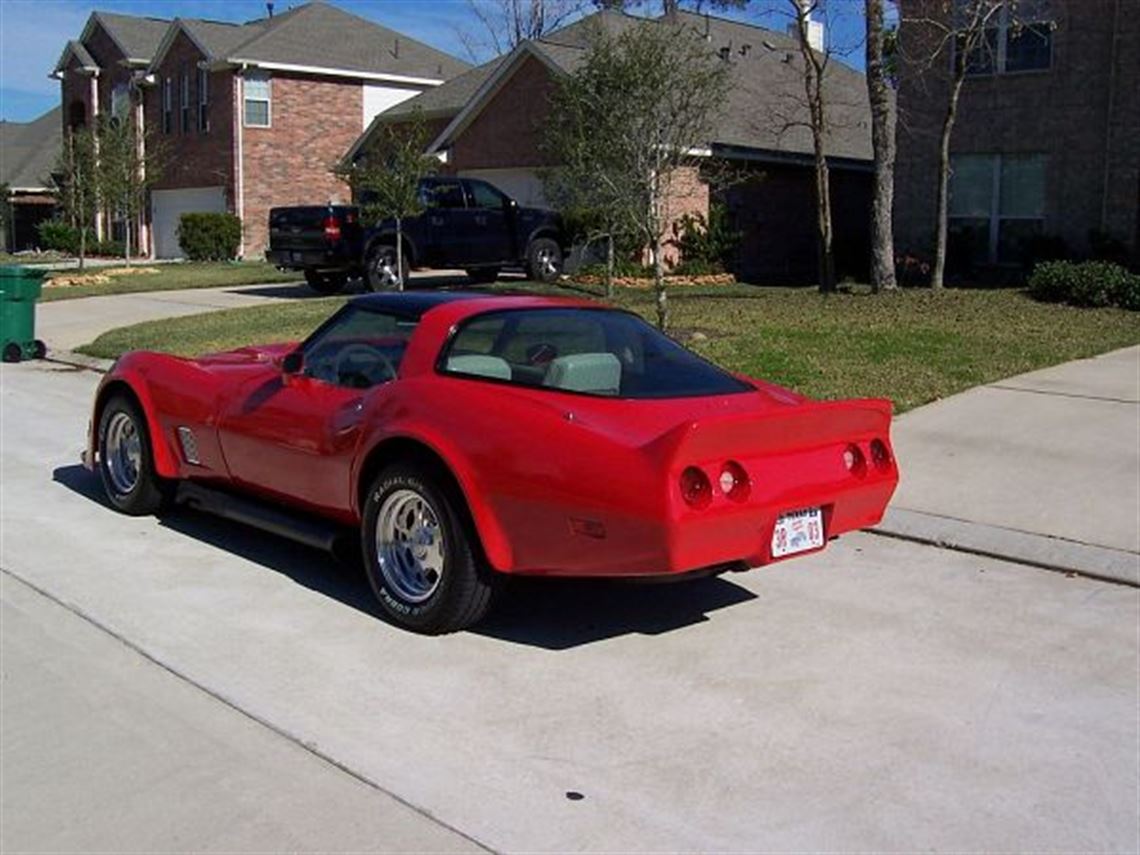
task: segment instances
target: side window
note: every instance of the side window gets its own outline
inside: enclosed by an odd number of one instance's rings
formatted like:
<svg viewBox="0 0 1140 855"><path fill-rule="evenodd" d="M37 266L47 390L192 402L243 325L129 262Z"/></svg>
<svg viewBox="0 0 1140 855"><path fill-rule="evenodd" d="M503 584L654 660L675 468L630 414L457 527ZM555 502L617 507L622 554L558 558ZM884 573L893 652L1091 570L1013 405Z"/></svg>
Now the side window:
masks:
<svg viewBox="0 0 1140 855"><path fill-rule="evenodd" d="M430 208L441 208L446 209L465 208L466 204L462 184L458 181L448 181L444 180L424 185L422 192L425 205Z"/></svg>
<svg viewBox="0 0 1140 855"><path fill-rule="evenodd" d="M350 388L369 388L395 379L406 348L417 323L394 315L348 307L330 325L319 331L304 345L304 374L316 380Z"/></svg>
<svg viewBox="0 0 1140 855"><path fill-rule="evenodd" d="M482 181L474 180L469 180L468 185L470 189L474 208L500 210L504 208L506 200L502 194L490 185Z"/></svg>

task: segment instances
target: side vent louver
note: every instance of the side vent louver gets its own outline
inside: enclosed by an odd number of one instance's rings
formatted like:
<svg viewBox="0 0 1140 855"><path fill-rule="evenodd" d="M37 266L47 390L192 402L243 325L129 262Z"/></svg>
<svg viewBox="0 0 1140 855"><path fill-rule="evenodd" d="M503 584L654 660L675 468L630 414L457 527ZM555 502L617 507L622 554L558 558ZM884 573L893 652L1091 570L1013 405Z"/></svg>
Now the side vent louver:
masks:
<svg viewBox="0 0 1140 855"><path fill-rule="evenodd" d="M177 431L184 459L191 464L200 465L197 443L193 432L189 427L183 426L179 426Z"/></svg>

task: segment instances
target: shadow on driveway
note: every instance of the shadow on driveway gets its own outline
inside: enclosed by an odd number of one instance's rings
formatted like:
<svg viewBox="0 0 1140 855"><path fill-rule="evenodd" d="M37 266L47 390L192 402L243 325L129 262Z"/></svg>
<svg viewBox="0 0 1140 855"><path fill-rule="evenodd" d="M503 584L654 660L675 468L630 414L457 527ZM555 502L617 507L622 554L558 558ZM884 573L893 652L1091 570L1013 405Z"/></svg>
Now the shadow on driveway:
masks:
<svg viewBox="0 0 1140 855"><path fill-rule="evenodd" d="M673 583L651 584L604 580L510 578L497 605L488 618L470 632L491 638L551 650L563 650L628 634L658 635L708 620L712 612L754 599L756 595L724 578L716 577ZM255 529L204 513L178 508L159 517L162 526L281 574L302 586L379 619L383 619L365 577L354 537L341 555L334 556ZM53 481L112 512L97 476L76 464L55 468Z"/></svg>

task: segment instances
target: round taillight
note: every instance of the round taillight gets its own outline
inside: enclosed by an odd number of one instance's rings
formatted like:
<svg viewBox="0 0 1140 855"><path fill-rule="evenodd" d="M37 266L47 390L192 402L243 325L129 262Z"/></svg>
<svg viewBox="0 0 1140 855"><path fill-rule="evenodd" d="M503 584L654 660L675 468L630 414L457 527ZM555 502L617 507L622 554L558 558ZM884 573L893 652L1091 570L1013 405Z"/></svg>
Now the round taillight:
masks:
<svg viewBox="0 0 1140 855"><path fill-rule="evenodd" d="M723 466L718 482L722 493L732 500L741 501L747 497L750 489L750 481L747 473L741 465L734 461L728 461Z"/></svg>
<svg viewBox="0 0 1140 855"><path fill-rule="evenodd" d="M694 466L690 466L683 471L680 478L680 488L683 499L690 507L699 508L707 506L711 499L712 490L710 481L703 470Z"/></svg>
<svg viewBox="0 0 1140 855"><path fill-rule="evenodd" d="M845 468L853 475L860 475L864 474L866 467L864 454L856 444L849 444L845 449L843 453L843 460Z"/></svg>
<svg viewBox="0 0 1140 855"><path fill-rule="evenodd" d="M888 467L891 461L889 452L884 442L880 439L876 439L871 442L870 446L871 458L875 466L880 469L884 469Z"/></svg>

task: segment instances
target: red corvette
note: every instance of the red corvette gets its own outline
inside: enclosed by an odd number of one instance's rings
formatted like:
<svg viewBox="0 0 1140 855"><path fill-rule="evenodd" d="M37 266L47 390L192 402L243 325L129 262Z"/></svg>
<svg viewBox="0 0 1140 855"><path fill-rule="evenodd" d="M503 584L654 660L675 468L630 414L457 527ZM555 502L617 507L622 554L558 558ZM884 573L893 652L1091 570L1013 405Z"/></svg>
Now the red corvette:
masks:
<svg viewBox="0 0 1140 855"><path fill-rule="evenodd" d="M633 314L584 301L436 292L368 295L350 301L301 343L252 347L191 359L144 351L123 355L98 388L85 461L100 472L110 503L127 514L147 514L178 501L326 548L350 526L361 531L367 575L385 613L398 625L430 634L468 627L484 615L504 574L644 577L698 575L746 568L821 549L831 537L879 522L899 478L889 440L891 405L885 400L812 401L778 386L729 374L676 344Z"/></svg>

